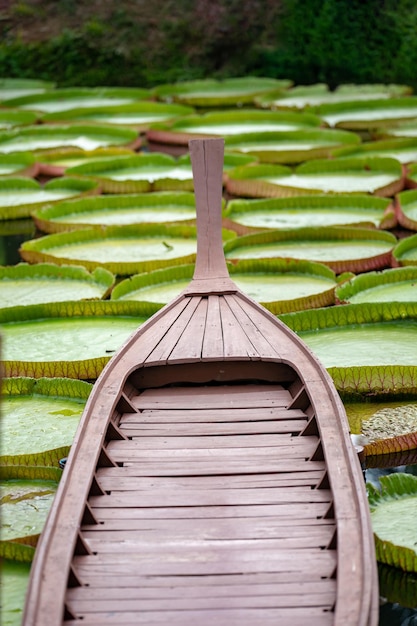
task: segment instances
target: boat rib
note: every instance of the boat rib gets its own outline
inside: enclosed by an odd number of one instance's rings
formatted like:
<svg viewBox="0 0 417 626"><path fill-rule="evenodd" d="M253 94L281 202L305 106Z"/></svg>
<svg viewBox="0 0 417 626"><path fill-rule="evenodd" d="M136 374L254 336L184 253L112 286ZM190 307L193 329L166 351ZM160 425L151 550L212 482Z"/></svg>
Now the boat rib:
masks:
<svg viewBox="0 0 417 626"><path fill-rule="evenodd" d="M345 412L328 373L304 343L279 320L239 290L229 276L223 252L221 225L222 176L224 143L221 138L190 141L197 212L197 256L194 277L185 290L138 329L103 370L89 398L33 562L23 622L24 626L92 625L149 626L227 626L376 626L378 619L376 560L362 470L350 439Z"/></svg>

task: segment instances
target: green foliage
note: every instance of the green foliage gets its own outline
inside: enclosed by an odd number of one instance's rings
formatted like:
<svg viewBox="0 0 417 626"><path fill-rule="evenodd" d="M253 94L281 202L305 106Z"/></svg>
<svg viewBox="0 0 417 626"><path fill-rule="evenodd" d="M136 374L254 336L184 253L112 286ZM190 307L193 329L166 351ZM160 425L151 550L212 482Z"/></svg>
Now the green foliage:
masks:
<svg viewBox="0 0 417 626"><path fill-rule="evenodd" d="M92 86L101 85L153 87L158 84L203 78L209 75L219 78L251 74L281 78L291 77L299 85L326 81L332 88L341 83L390 82L409 84L417 90L416 66L417 62L417 6L415 0L309 0L281 0L280 4L271 0L217 0L207 3L184 0L157 0L139 9L130 3L104 4L100 11L69 0L43 3L42 10L31 0L21 1L14 5L11 20L5 22L0 50L0 76L51 78L61 86L81 85ZM60 24L45 40L45 26L50 15ZM43 28L34 29L33 23L43 21Z"/></svg>

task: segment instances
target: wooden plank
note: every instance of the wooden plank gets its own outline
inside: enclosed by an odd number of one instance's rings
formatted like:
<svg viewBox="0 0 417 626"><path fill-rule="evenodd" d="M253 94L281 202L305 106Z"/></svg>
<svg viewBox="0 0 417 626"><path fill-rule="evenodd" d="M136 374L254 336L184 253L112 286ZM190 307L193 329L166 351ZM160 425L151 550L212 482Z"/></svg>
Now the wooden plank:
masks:
<svg viewBox="0 0 417 626"><path fill-rule="evenodd" d="M245 333L238 323L234 315L224 298L221 298L219 302L224 338L224 357L227 359L239 358L254 359L261 359L260 354L247 337Z"/></svg>
<svg viewBox="0 0 417 626"><path fill-rule="evenodd" d="M297 594L300 600L306 594L313 594L317 597L336 592L336 580L328 579L310 582L298 581L288 582L284 580L273 582L258 583L254 577L244 583L229 584L223 580L219 579L217 584L197 584L195 579L187 578L187 584L170 579L169 586L151 581L155 579L136 578L130 583L123 582L123 586L109 586L109 582L105 577L92 580L93 584L67 589L67 600L86 599L96 600L102 598L123 600L132 598L157 599L175 598L179 596L189 599L201 598L218 600L222 598L255 597L266 595L273 595L277 597Z"/></svg>
<svg viewBox="0 0 417 626"><path fill-rule="evenodd" d="M215 459L187 459L186 466L182 459L172 460L163 463L150 460L146 462L142 459L134 461L124 459L124 468L126 475L145 476L176 476L211 475L221 475L225 473L236 474L266 472L307 472L313 469L325 469L324 461L317 461L300 464L299 460L268 457L270 458L260 457L259 458L227 460L223 459L221 466Z"/></svg>
<svg viewBox="0 0 417 626"><path fill-rule="evenodd" d="M330 626L335 623L332 611L325 612L322 608L301 607L288 609L258 609L228 610L172 611L133 613L125 612L115 615L111 612L107 613L98 613L86 616L83 620L83 626L94 626L98 624L118 626L157 626L169 624L173 626L193 626L205 624L212 624L216 626L262 626L318 626ZM79 620L70 620L65 622L65 626L79 626Z"/></svg>
<svg viewBox="0 0 417 626"><path fill-rule="evenodd" d="M98 508L107 507L166 507L193 507L200 506L278 504L325 502L331 501L331 493L327 490L314 490L308 487L294 487L290 489L282 488L250 489L227 489L219 490L215 489L197 490L187 490L177 493L165 489L158 491L154 490L150 493L140 492L137 497L133 492L119 492L109 495L95 496L90 499L90 504Z"/></svg>
<svg viewBox="0 0 417 626"><path fill-rule="evenodd" d="M306 592L302 595L296 592L282 596L264 594L255 597L251 596L210 598L169 598L165 599L157 598L127 598L123 600L123 607L121 611L120 600L106 598L105 594L96 600L90 598L73 600L68 603L68 608L78 614L89 615L93 613L113 612L117 613L151 611L163 611L180 610L191 611L210 609L223 610L265 608L319 607L330 610L335 601L336 592L329 590L318 595Z"/></svg>
<svg viewBox="0 0 417 626"><path fill-rule="evenodd" d="M164 437L177 436L186 436L229 435L260 434L264 433L279 434L287 433L296 435L302 432L307 423L307 419L302 420L292 420L244 422L234 422L227 424L220 422L215 422L210 424L202 423L198 423L188 424L184 423L176 424L146 424L124 423L118 427L127 437L153 437L160 436Z"/></svg>
<svg viewBox="0 0 417 626"><path fill-rule="evenodd" d="M290 447L304 456L312 456L319 442L319 438L315 436L292 437L291 433L271 434L257 434L229 435L225 434L215 435L193 436L190 432L190 436L178 436L172 435L168 437L159 436L110 441L106 449L110 455L116 450L124 450L127 458L134 451L141 452L150 450L161 451L176 450L183 451L187 450L204 449L216 450L230 448L248 449L253 448L264 448L268 449L277 448L280 452L282 448Z"/></svg>
<svg viewBox="0 0 417 626"><path fill-rule="evenodd" d="M335 551L323 550L310 551L306 550L274 550L266 551L259 548L247 549L243 552L237 548L233 552L228 544L227 548L219 546L211 551L205 550L203 555L199 548L192 554L189 550L185 555L181 548L176 550L172 549L165 550L157 555L153 553L122 553L115 559L113 554L100 554L84 556L75 556L73 561L75 569L82 574L90 568L112 571L114 575L123 574L134 574L139 572L143 575L219 575L236 573L261 572L291 572L308 570L312 579L318 580L324 576L331 577L336 565L337 556Z"/></svg>
<svg viewBox="0 0 417 626"><path fill-rule="evenodd" d="M182 361L191 362L201 360L201 354L206 325L207 305L207 298L202 298L195 309L193 315L190 319L187 325L170 354L168 360L168 364L181 363Z"/></svg>
<svg viewBox="0 0 417 626"><path fill-rule="evenodd" d="M229 295L225 294L224 299L235 317L240 327L244 332L248 339L255 348L258 353L261 354L263 359L280 359L279 350L276 340L272 343L263 336L261 332L252 319L253 310L253 306L249 307L246 302L242 300L239 296Z"/></svg>
<svg viewBox="0 0 417 626"><path fill-rule="evenodd" d="M188 539L195 538L228 538L232 539L255 538L259 536L263 538L313 535L317 536L323 531L328 534L332 534L336 526L335 520L329 519L309 519L291 520L275 516L268 517L247 517L233 518L233 522L228 519L221 518L168 520L150 520L113 519L94 525L83 525L82 534L86 539L93 538L97 535L105 540L108 535L111 539L115 533L120 534L119 539L123 539L129 535L119 533L138 533L151 540L155 537L162 536L163 540L182 538Z"/></svg>
<svg viewBox="0 0 417 626"><path fill-rule="evenodd" d="M262 535L262 529L259 533L252 532L250 528L242 529L240 523L234 528L229 528L227 532L213 532L208 529L198 534L194 532L187 537L185 532L170 536L163 532L147 532L123 529L122 531L83 531L83 539L91 550L100 554L111 553L115 555L137 551L142 552L152 550L157 554L169 549L174 545L179 545L183 551L186 559L188 549L200 549L202 554L210 548L216 549L220 543L229 542L244 550L253 539L265 550L274 549L325 549L329 544L334 533L334 528L327 526L311 526L307 535L305 526L301 529L288 527L280 533L271 530L270 536Z"/></svg>
<svg viewBox="0 0 417 626"><path fill-rule="evenodd" d="M174 409L167 408L163 409L142 409L137 413L124 413L121 417L121 424L152 424L165 423L169 424L194 423L211 423L222 422L226 423L261 422L269 420L297 420L306 419L306 414L302 411L298 409L287 409L284 405L292 400L289 392L281 392L285 397L283 400L283 406L278 406L271 408L266 407L240 408L231 412L229 408L224 408L218 407L214 409L210 407ZM136 403L133 397L131 402Z"/></svg>
<svg viewBox="0 0 417 626"><path fill-rule="evenodd" d="M307 507L304 503L287 503L263 505L210 506L167 507L163 506L157 508L143 507L117 508L113 507L97 506L100 498L96 496L96 501L92 498L90 502L92 511L99 522L109 519L148 519L152 520L163 519L189 519L212 518L235 519L241 517L278 516L284 519L295 519L299 520L314 519L325 515L329 507L329 502L310 502Z"/></svg>
<svg viewBox="0 0 417 626"><path fill-rule="evenodd" d="M224 354L224 344L222 324L220 314L219 297L210 295L208 298L208 302L206 322L206 328L202 348L202 358L205 360L217 360L219 356Z"/></svg>
<svg viewBox="0 0 417 626"><path fill-rule="evenodd" d="M172 489L198 489L203 490L207 488L226 489L231 487L244 489L250 487L270 487L306 485L317 485L325 474L321 471L316 471L297 473L241 475L217 476L165 477L146 477L128 476L123 472L126 468L115 468L103 468L99 469L96 476L100 486L104 491L113 490L132 490L139 491L165 488Z"/></svg>
<svg viewBox="0 0 417 626"><path fill-rule="evenodd" d="M187 327L188 323L199 303L200 298L196 297L191 299L186 299L187 303L186 307L176 319L174 325L173 323L161 338L147 357L143 363L146 365L166 363L169 356L176 344L183 331Z"/></svg>

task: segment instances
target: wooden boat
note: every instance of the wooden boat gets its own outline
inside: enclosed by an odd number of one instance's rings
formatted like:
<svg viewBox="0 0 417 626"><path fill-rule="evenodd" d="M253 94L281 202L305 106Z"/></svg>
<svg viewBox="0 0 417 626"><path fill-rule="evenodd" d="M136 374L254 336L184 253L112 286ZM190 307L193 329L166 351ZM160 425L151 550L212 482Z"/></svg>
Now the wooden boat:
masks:
<svg viewBox="0 0 417 626"><path fill-rule="evenodd" d="M194 277L187 289L139 328L108 364L94 387L83 416L50 514L35 554L23 622L25 626L89 625L256 626L372 626L378 622L376 560L362 470L350 439L344 409L327 372L301 340L280 321L241 292L230 279L223 253L221 231L223 139L190 141L197 209L198 245Z"/></svg>

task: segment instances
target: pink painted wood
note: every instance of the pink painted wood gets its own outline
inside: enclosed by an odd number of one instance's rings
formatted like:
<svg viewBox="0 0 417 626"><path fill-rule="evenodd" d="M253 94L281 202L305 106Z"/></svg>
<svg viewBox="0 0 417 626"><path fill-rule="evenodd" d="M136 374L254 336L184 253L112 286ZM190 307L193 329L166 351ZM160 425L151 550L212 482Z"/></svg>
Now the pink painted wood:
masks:
<svg viewBox="0 0 417 626"><path fill-rule="evenodd" d="M238 290L228 274L221 241L221 212L223 139L190 141L197 209L198 247L195 274L189 286L173 301L140 327L109 363L95 385L83 414L59 488L35 555L23 622L24 626L91 625L242 625L376 626L378 618L376 565L370 520L361 469L350 440L345 413L329 375L302 341L275 317Z"/></svg>

